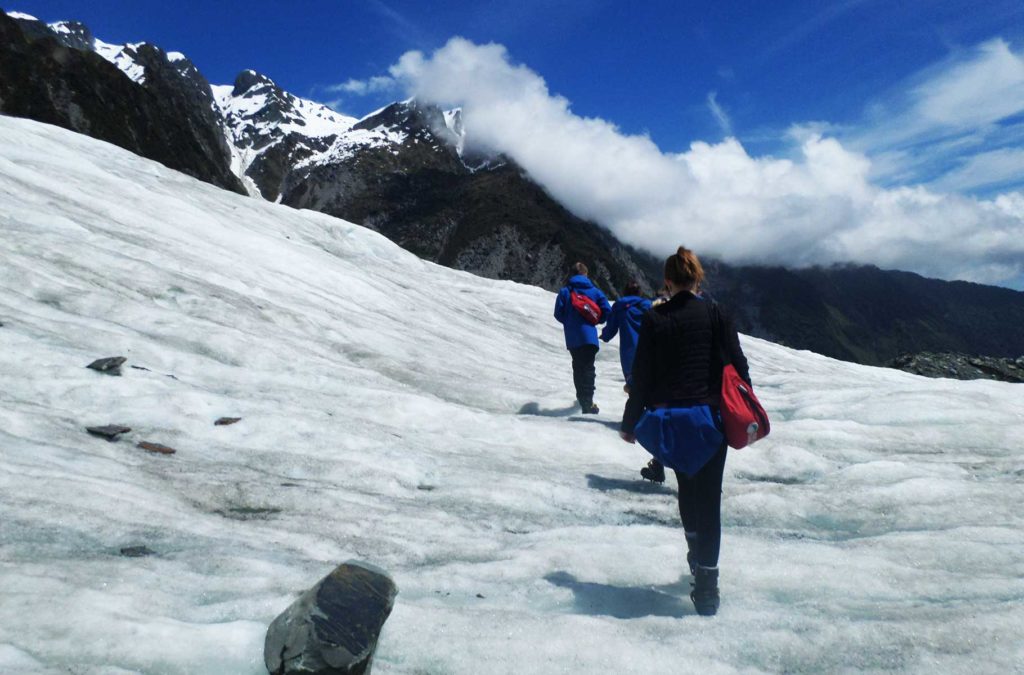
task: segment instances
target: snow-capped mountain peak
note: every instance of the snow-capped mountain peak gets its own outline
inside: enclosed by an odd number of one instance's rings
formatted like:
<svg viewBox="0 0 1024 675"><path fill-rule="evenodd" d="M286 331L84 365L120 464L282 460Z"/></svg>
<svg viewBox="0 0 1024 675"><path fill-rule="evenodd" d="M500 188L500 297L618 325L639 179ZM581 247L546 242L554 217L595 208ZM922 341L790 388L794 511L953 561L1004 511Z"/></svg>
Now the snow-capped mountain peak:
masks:
<svg viewBox="0 0 1024 675"><path fill-rule="evenodd" d="M75 21L61 21L48 24L49 29L62 38L62 42L66 45L70 47L82 50L90 50L94 49L94 43L95 39L91 31L85 24Z"/></svg>
<svg viewBox="0 0 1024 675"><path fill-rule="evenodd" d="M295 96L280 88L271 78L252 70L245 70L238 75L233 85L215 85L212 90L236 145L243 147L260 147L285 134L296 132L306 136L320 138L339 134L351 128L357 119L340 114L321 104Z"/></svg>

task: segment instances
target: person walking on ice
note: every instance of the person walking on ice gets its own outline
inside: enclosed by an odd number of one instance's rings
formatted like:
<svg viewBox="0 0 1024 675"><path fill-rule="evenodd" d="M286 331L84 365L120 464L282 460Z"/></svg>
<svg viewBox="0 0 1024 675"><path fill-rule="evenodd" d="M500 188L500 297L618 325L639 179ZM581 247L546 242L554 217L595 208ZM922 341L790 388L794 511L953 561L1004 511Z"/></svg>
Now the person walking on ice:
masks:
<svg viewBox="0 0 1024 675"><path fill-rule="evenodd" d="M587 266L581 262L576 262L570 267L568 280L557 296L554 311L554 318L563 325L566 348L571 353L573 377L577 400L584 414L598 414L599 408L594 402L596 370L595 361L599 348L598 335L596 325L605 322L611 311L607 298L589 279Z"/></svg>
<svg viewBox="0 0 1024 675"><path fill-rule="evenodd" d="M632 279L623 290L623 296L613 304L610 316L599 338L605 342L609 342L618 334L620 338L620 362L625 382L624 389L628 394L631 382L631 373L638 335L642 317L652 306L651 301L641 296L639 283Z"/></svg>
<svg viewBox="0 0 1024 675"><path fill-rule="evenodd" d="M671 299L647 312L642 319L632 371L632 384L619 432L625 442L637 442L674 468L678 484L678 506L688 549L686 559L695 581L691 597L698 615L713 616L719 608L718 565L721 540L721 504L724 467L728 448L721 419L723 368L726 357L743 381L750 386L749 369L735 328L722 309L697 295L705 274L699 260L692 250L681 247L664 262L664 277ZM664 481L664 467L655 460L647 469L656 468Z"/></svg>

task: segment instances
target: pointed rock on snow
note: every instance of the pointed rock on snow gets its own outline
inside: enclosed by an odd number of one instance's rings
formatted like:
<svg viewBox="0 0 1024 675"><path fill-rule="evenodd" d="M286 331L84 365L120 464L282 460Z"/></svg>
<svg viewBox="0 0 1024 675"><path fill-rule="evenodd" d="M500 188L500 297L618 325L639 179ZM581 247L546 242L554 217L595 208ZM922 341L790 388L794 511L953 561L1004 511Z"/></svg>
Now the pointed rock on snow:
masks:
<svg viewBox="0 0 1024 675"><path fill-rule="evenodd" d="M109 357L98 359L87 365L86 367L110 375L121 375L120 366L126 362L126 357L120 356L115 357Z"/></svg>
<svg viewBox="0 0 1024 675"><path fill-rule="evenodd" d="M299 673L313 675L368 674L380 631L391 611L398 588L385 572L367 563L348 561L337 568L300 597L271 623L266 636L264 657L266 666L272 675Z"/></svg>

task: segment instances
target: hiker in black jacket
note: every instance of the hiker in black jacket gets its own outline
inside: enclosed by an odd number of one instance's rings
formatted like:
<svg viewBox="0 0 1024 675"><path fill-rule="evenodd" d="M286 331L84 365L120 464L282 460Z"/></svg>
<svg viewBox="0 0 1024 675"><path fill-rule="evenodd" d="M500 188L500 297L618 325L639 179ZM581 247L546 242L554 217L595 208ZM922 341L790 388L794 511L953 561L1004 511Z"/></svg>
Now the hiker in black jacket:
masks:
<svg viewBox="0 0 1024 675"><path fill-rule="evenodd" d="M718 414L723 364L715 337L743 379L750 383L748 365L732 323L719 311L712 313L710 303L696 295L705 274L698 258L691 250L682 247L665 262L664 277L672 298L648 311L641 324L632 373L632 384L619 433L626 442L635 442L634 430L645 411L661 408L687 408L693 406L709 406L720 429ZM721 535L721 487L727 448L724 439L717 451L693 476L677 471L679 509L688 547L687 560L695 582L691 597L699 614L714 615L719 605L718 564ZM642 472L645 477L660 482L664 480L664 467L654 459Z"/></svg>

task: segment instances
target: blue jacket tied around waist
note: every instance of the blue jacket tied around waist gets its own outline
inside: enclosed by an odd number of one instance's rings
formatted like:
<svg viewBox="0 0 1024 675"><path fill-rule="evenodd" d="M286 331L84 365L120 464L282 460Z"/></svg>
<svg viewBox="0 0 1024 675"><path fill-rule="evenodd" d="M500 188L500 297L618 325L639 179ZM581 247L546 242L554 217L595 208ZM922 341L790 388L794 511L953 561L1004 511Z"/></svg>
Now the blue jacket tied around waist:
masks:
<svg viewBox="0 0 1024 675"><path fill-rule="evenodd" d="M665 466L693 477L721 448L724 439L719 412L706 405L658 408L646 411L635 427L636 441Z"/></svg>
<svg viewBox="0 0 1024 675"><path fill-rule="evenodd" d="M600 336L601 340L608 342L618 334L620 335L620 361L624 377L627 383L631 383L631 373L638 337L638 333L644 313L651 308L651 300L638 296L626 296L615 302L612 307L611 314Z"/></svg>
<svg viewBox="0 0 1024 675"><path fill-rule="evenodd" d="M597 330L595 326L589 324L583 318L572 306L570 291L575 291L587 296L596 302L600 308L602 313L601 323L605 322L612 310L605 295L591 283L588 277L581 275L575 275L570 278L566 286L559 291L554 308L554 316L563 326L566 348L573 349L586 345L599 346Z"/></svg>

